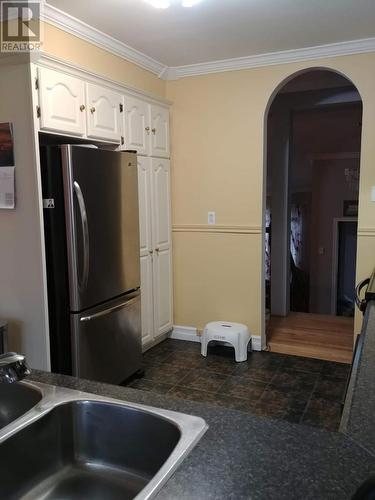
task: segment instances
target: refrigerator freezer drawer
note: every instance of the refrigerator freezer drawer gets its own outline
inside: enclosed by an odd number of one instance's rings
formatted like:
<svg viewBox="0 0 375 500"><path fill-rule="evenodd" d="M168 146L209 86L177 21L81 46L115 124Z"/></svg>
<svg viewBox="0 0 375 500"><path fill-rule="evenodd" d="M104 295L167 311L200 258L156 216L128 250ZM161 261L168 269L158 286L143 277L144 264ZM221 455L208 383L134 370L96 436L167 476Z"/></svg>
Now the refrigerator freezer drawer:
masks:
<svg viewBox="0 0 375 500"><path fill-rule="evenodd" d="M141 348L141 301L139 291L137 293L108 302L104 305L87 310L83 313L71 314L72 338L73 375L78 377L116 384L120 383L141 368L142 359Z"/></svg>

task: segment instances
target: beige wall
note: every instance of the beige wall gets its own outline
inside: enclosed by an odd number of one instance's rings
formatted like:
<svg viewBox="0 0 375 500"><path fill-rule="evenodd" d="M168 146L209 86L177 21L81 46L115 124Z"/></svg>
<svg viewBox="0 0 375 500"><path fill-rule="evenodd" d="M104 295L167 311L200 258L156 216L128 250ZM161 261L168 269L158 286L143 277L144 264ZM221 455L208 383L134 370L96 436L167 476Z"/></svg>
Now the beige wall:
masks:
<svg viewBox="0 0 375 500"><path fill-rule="evenodd" d="M165 82L152 73L123 59L74 36L63 31L45 22L44 27L44 41L43 50L48 53L105 77L141 90L145 91L158 97L165 97L166 87Z"/></svg>
<svg viewBox="0 0 375 500"><path fill-rule="evenodd" d="M375 246L375 204L370 202L370 187L375 184L375 143L373 136L375 125L375 54L372 53L223 73L183 79L167 83L167 98L174 102L172 113L172 176L175 276L174 285L175 307L175 324L202 328L206 322L220 318L229 321L242 321L248 324L255 335L261 335L263 314L262 267L261 261L263 252L262 225L264 154L264 117L270 98L285 79L303 69L317 67L330 68L341 72L354 82L363 98L363 118L359 221L359 239L357 280L367 276L374 266ZM224 230L239 226L250 234L209 233L206 224L208 210L216 210L217 224L227 226ZM355 327L359 329L359 317Z"/></svg>

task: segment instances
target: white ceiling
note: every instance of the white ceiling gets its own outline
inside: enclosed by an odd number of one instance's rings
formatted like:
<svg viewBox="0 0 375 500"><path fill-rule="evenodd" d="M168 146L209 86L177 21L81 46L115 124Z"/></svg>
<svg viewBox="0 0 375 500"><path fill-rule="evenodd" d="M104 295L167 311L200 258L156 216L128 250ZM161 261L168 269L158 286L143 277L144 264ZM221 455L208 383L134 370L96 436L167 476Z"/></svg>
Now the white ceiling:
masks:
<svg viewBox="0 0 375 500"><path fill-rule="evenodd" d="M168 9L156 9L140 0L48 0L49 4L77 18L167 66L179 66L260 54L374 37L375 33L375 0L201 0L200 4L190 8L173 5Z"/></svg>

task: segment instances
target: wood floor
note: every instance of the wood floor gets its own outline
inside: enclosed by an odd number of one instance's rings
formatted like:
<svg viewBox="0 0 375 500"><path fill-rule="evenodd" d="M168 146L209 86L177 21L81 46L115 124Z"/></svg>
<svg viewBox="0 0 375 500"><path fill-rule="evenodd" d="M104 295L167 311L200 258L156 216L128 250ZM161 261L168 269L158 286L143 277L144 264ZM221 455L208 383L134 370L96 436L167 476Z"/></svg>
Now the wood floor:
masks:
<svg viewBox="0 0 375 500"><path fill-rule="evenodd" d="M327 315L323 315L303 313L291 313L286 317L282 317L272 316L270 320L267 337L269 350L275 352L300 356L344 363L351 363L352 357L354 323L354 319L350 318Z"/></svg>

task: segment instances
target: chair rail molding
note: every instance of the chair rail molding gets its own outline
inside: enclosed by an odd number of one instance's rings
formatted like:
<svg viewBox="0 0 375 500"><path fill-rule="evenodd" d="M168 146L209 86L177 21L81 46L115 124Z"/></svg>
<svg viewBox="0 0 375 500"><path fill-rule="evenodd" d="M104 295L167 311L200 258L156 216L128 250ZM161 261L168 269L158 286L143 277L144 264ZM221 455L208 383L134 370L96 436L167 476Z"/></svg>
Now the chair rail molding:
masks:
<svg viewBox="0 0 375 500"><path fill-rule="evenodd" d="M261 226L253 226L231 225L219 225L197 224L184 224L180 225L176 224L172 226L172 232L184 232L207 233L247 234L262 234L262 230Z"/></svg>

